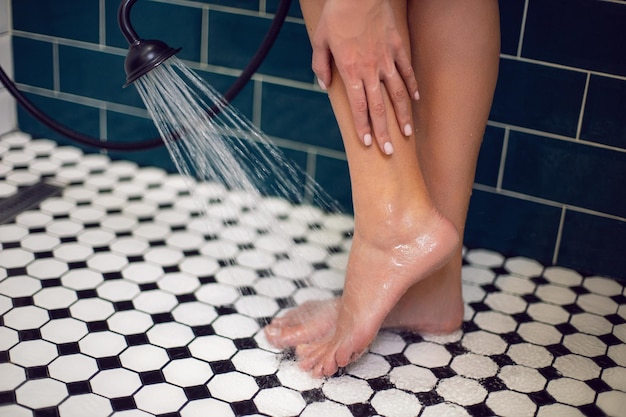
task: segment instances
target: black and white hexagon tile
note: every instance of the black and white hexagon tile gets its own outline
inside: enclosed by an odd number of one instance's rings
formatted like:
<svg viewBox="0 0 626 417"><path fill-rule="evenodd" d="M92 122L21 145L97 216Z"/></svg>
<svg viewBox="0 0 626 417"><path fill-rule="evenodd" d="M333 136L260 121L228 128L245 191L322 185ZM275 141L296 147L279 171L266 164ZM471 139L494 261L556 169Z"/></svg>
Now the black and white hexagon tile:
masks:
<svg viewBox="0 0 626 417"><path fill-rule="evenodd" d="M626 416L626 293L622 283L600 277L585 277L573 270L543 266L529 258L509 257L478 248L464 251L463 285L466 304L464 330L445 337L425 337L410 333L382 332L366 354L338 376L319 381L300 371L294 362L269 346L261 330L264 323L282 309L312 298L329 297L339 292L351 235L351 219L326 215L310 207L293 207L277 199L267 201L292 240L291 246L263 231L258 218L246 211L245 197L205 183L198 192L207 198L210 221L202 219L183 179L156 168L139 168L135 164L56 145L49 140L34 140L19 132L0 137L0 321L0 417L80 417L363 416ZM296 252L302 263L287 255Z"/></svg>

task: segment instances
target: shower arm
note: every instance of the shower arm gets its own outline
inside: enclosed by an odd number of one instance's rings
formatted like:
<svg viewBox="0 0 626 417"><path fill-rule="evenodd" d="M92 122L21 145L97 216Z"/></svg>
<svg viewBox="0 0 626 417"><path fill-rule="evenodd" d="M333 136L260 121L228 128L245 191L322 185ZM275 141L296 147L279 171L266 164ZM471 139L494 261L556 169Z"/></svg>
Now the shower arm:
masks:
<svg viewBox="0 0 626 417"><path fill-rule="evenodd" d="M56 121L36 106L20 91L0 65L0 81L21 106L40 122L60 134L83 145L114 151L141 151L156 148L164 145L162 138L158 137L137 142L112 142L89 136L74 130ZM280 0L275 16L270 27L258 49L240 75L223 95L225 103L230 103L243 88L258 69L267 55L278 35L286 17L292 0ZM121 31L131 45L142 41L130 24L130 9L137 0L125 0L120 6L118 13L118 19Z"/></svg>
<svg viewBox="0 0 626 417"><path fill-rule="evenodd" d="M118 24L123 35L125 37L129 44L132 44L139 41L140 39L138 35L130 23L130 11L136 0L124 0L120 5L118 9Z"/></svg>

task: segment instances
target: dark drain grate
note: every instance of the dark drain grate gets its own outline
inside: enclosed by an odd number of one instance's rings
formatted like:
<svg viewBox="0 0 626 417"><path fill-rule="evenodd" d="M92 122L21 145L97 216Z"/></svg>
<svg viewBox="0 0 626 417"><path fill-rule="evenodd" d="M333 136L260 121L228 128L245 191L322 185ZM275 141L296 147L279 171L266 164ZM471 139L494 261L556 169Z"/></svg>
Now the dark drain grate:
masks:
<svg viewBox="0 0 626 417"><path fill-rule="evenodd" d="M21 189L13 196L0 200L0 224L6 223L12 220L21 213L31 208L36 206L44 200L61 192L62 188L58 186L44 182L40 182L31 186Z"/></svg>

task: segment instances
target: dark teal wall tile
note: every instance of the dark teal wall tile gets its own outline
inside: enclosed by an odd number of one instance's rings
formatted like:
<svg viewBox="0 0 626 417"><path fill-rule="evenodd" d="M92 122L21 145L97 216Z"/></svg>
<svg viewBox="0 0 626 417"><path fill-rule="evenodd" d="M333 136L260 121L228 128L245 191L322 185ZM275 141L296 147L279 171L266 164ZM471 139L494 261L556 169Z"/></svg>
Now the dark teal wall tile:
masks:
<svg viewBox="0 0 626 417"><path fill-rule="evenodd" d="M501 25L501 53L512 55L517 55L519 41L522 24L525 0L504 0L499 2L499 6Z"/></svg>
<svg viewBox="0 0 626 417"><path fill-rule="evenodd" d="M530 0L529 4L522 56L571 66L622 75L626 75L626 23L626 4L613 2L592 0Z"/></svg>
<svg viewBox="0 0 626 417"><path fill-rule="evenodd" d="M282 180L287 184L292 185L302 196L305 193L304 186L306 179L306 167L308 156L306 152L283 148L275 147L280 154L282 159L287 165L283 170L285 178Z"/></svg>
<svg viewBox="0 0 626 417"><path fill-rule="evenodd" d="M231 103L235 109L249 120L252 120L253 102L253 84L249 81ZM202 78L222 96L228 91L236 80L236 77L228 76L200 70L194 70L194 72Z"/></svg>
<svg viewBox="0 0 626 417"><path fill-rule="evenodd" d="M510 132L503 183L505 189L615 215L626 217L626 194L623 189L626 184L626 153L615 152L582 144L548 138L516 132Z"/></svg>
<svg viewBox="0 0 626 417"><path fill-rule="evenodd" d="M574 137L575 135L585 87L585 74L536 64L506 59L500 59L500 72L490 116L490 120L513 125Z"/></svg>
<svg viewBox="0 0 626 417"><path fill-rule="evenodd" d="M152 120L124 114L110 111L107 111L107 135L110 141L129 143L135 143L159 137L158 132L153 124ZM153 149L126 152L114 151L109 151L109 156L115 160L131 160L142 166L157 166L164 169L169 172L177 172L174 164L165 146L161 146Z"/></svg>
<svg viewBox="0 0 626 417"><path fill-rule="evenodd" d="M264 145L256 144L254 148L246 152L246 156L243 161L244 165L253 166L261 173L258 177L264 179L258 187L262 194L280 197L296 204L304 202L305 196L305 173L307 158L306 153L289 149L280 148L270 141Z"/></svg>
<svg viewBox="0 0 626 417"><path fill-rule="evenodd" d="M199 0L200 2L205 3L212 5L219 5L238 8L259 11L259 0Z"/></svg>
<svg viewBox="0 0 626 417"><path fill-rule="evenodd" d="M626 149L626 81L622 80L599 76L592 75L590 79L581 134L581 139L585 139L604 144Z"/></svg>
<svg viewBox="0 0 626 417"><path fill-rule="evenodd" d="M271 21L268 19L252 16L238 15L216 11L209 12L209 30L208 63L211 64L233 68L242 69L246 66L256 50ZM239 30L243 27L246 30Z"/></svg>
<svg viewBox="0 0 626 417"><path fill-rule="evenodd" d="M19 83L26 84L47 89L53 89L53 48L51 43L23 38L13 34L12 40L13 44L14 81Z"/></svg>
<svg viewBox="0 0 626 417"><path fill-rule="evenodd" d="M353 212L351 188L348 165L346 161L322 156L318 155L316 162L316 181L328 195L330 199L335 201L344 212Z"/></svg>
<svg viewBox="0 0 626 417"><path fill-rule="evenodd" d="M504 138L505 129L495 127L491 126L487 126L482 142L476 170L475 182L485 185L496 187L497 183Z"/></svg>
<svg viewBox="0 0 626 417"><path fill-rule="evenodd" d="M74 131L98 139L100 130L99 127L99 109L61 100L52 99L32 94L25 94L30 101L41 110L57 122ZM30 133L35 138L46 138L55 140L61 145L68 145L77 146L86 151L93 152L94 148L80 145L76 142L52 130L34 118L20 106L18 108L19 130Z"/></svg>
<svg viewBox="0 0 626 417"><path fill-rule="evenodd" d="M107 137L109 141L123 143L137 143L159 138L159 133L152 120L144 118L108 110L106 115L107 131ZM113 153L118 153L118 151L110 151ZM129 152L131 156L135 152Z"/></svg>
<svg viewBox="0 0 626 417"><path fill-rule="evenodd" d="M464 240L467 246L485 248L508 254L530 257L544 263L551 263L558 230L561 210L557 208L532 202L497 194L474 190L471 200Z"/></svg>
<svg viewBox="0 0 626 417"><path fill-rule="evenodd" d="M298 0L292 0L291 3L288 14L288 16L299 18L302 18L302 14L299 2ZM266 0L266 11L271 13L275 13L278 7L282 0Z"/></svg>
<svg viewBox="0 0 626 417"><path fill-rule="evenodd" d="M99 40L99 5L97 0L91 0L12 0L13 14L13 29L28 32L95 43Z"/></svg>
<svg viewBox="0 0 626 417"><path fill-rule="evenodd" d="M261 130L270 135L278 137L291 138L307 144L339 150L344 150L341 136L326 94L321 92L300 90L292 88L265 83L263 85Z"/></svg>
<svg viewBox="0 0 626 417"><path fill-rule="evenodd" d="M616 278L626 279L626 256L626 223L620 221L571 211L567 211L563 226L562 241L559 252L558 264L592 274L601 274Z"/></svg>
<svg viewBox="0 0 626 417"><path fill-rule="evenodd" d="M161 40L173 48L183 47L177 55L179 58L193 61L200 61L202 22L202 10L198 8L150 1L137 1L131 11L131 23L140 38ZM122 35L117 22L117 9L120 1L112 0L107 0L106 23L107 44L127 49L128 43Z"/></svg>
<svg viewBox="0 0 626 417"><path fill-rule="evenodd" d="M266 74L306 82L313 82L314 76L311 67L311 63L312 51L307 33L304 25L295 23L285 22L273 46L261 67L260 72Z"/></svg>
<svg viewBox="0 0 626 417"><path fill-rule="evenodd" d="M123 88L126 78L123 65L124 56L105 54L95 51L59 45L60 90L64 92L132 106L143 107L141 99L134 87Z"/></svg>
<svg viewBox="0 0 626 417"><path fill-rule="evenodd" d="M208 63L215 65L241 69L245 68L259 47L271 23L271 19L212 11L209 15L209 30ZM283 27L276 41L259 70L260 73L302 81L312 82L313 76L310 68L311 50L304 25L286 22Z"/></svg>

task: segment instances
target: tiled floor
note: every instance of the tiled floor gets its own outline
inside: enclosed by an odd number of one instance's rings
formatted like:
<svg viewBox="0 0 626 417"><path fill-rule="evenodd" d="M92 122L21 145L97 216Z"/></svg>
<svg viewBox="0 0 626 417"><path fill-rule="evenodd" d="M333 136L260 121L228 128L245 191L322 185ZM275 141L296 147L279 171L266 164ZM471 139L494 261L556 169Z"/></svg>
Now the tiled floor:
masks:
<svg viewBox="0 0 626 417"><path fill-rule="evenodd" d="M210 203L211 221L197 217L198 209L180 177L99 155L83 155L75 149L13 133L0 139L0 203L43 179L63 184L61 192L0 226L0 417L170 416L385 416L626 416L626 290L619 282L599 277L584 277L575 271L539 265L536 261L478 249L466 250L463 275L467 314L463 332L445 337L424 337L407 333L382 332L367 354L337 377L318 381L299 371L292 359L270 347L261 332L264 323L283 308L312 298L329 297L340 289L352 227L350 219L325 215L307 207L291 207L277 199L266 202L290 236L291 244L262 231L261 221L245 209L246 199L209 184L197 190Z"/></svg>

